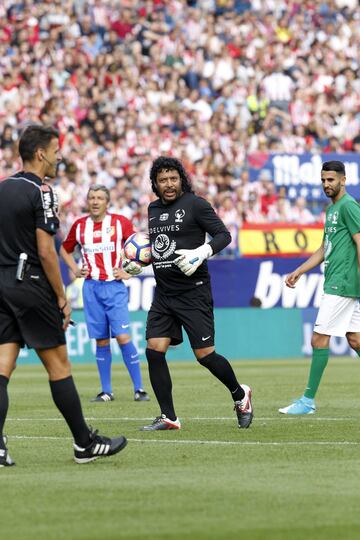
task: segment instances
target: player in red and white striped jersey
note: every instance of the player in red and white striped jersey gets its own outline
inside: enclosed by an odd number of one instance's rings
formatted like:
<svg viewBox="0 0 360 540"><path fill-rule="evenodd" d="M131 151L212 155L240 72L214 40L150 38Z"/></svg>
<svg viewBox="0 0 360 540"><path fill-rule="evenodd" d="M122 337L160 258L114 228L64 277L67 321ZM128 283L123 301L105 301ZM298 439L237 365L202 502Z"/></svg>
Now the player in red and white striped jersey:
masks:
<svg viewBox="0 0 360 540"><path fill-rule="evenodd" d="M63 245L67 252L73 252L77 244L81 247L83 262L88 269L87 279L92 279L104 281L113 281L115 278L113 274L113 268L120 267L123 242L134 232L132 224L126 217L119 215L106 213L102 221L95 222L92 215L82 217L75 221L71 228L67 238Z"/></svg>
<svg viewBox="0 0 360 540"><path fill-rule="evenodd" d="M85 277L83 289L84 311L89 337L96 339L96 356L102 389L93 401L104 402L114 400L111 381L111 370L112 356L110 346L110 337L115 337L120 347L124 361L134 385L135 401L146 401L150 399L143 389L138 354L130 336L130 324L128 308L128 291L123 281L132 277L121 268L122 250L124 242L134 231L132 223L125 217L107 212L110 196L108 189L101 185L92 185L87 196L89 215L77 219L72 226L68 235L61 247L60 254L76 277ZM80 270L72 255L76 246L80 246L83 265Z"/></svg>

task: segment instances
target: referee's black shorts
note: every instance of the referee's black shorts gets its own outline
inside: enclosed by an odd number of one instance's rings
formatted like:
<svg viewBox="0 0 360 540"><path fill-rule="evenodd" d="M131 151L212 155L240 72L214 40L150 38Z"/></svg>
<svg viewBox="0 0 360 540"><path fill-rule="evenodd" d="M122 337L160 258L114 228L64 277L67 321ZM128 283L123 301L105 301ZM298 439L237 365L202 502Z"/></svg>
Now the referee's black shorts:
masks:
<svg viewBox="0 0 360 540"><path fill-rule="evenodd" d="M56 297L41 267L28 266L23 281L16 281L16 266L12 267L0 267L0 344L11 343L19 343L22 348L26 344L29 348L42 349L52 348L66 343L65 335L62 326L62 318L57 303Z"/></svg>
<svg viewBox="0 0 360 540"><path fill-rule="evenodd" d="M148 314L146 329L146 339L165 337L171 338L171 345L175 345L179 344L183 341L182 326L187 334L192 348L195 349L213 346L215 337L214 324L213 301L210 283L206 284L175 296L167 296L156 288L154 299Z"/></svg>

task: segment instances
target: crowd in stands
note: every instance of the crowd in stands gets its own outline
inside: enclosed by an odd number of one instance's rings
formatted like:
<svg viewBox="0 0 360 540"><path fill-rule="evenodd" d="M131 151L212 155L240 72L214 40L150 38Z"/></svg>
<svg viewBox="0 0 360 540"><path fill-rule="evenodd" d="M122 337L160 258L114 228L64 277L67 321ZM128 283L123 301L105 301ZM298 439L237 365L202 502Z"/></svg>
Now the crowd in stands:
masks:
<svg viewBox="0 0 360 540"><path fill-rule="evenodd" d="M254 183L249 181L248 156L257 152L326 153L360 152L360 81L359 77L360 9L356 0L51 0L2 0L0 4L0 178L20 168L16 147L19 132L29 121L55 125L60 130L63 161L56 182L64 231L85 209L85 196L91 183L103 183L111 190L111 209L132 218L139 229L146 229L146 208L152 197L148 173L151 161L160 154L169 154L182 160L191 174L196 192L210 200L229 227L233 230L244 223L278 221L309 223L321 219L309 210L303 196L290 201L285 190L276 190L270 170L263 169Z"/></svg>

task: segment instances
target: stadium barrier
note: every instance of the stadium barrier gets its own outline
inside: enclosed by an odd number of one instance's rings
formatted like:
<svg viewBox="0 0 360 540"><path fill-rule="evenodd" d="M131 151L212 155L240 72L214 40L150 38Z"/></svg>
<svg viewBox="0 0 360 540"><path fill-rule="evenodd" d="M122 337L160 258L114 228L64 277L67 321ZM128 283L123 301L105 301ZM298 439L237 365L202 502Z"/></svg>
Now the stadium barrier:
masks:
<svg viewBox="0 0 360 540"><path fill-rule="evenodd" d="M304 261L305 257L273 256L245 257L231 259L216 258L208 261L211 276L216 318L216 349L230 359L253 359L292 358L311 355L311 336L317 312L323 292L323 267L317 267L302 277L294 290L285 286L285 276ZM155 285L155 281L151 265L144 270L143 275L134 277L126 282L129 292L129 310L132 321L131 328L133 340L139 351L142 360L145 355L145 330L146 314L152 303ZM82 309L73 312L79 326L68 329L68 345L70 356L74 362L88 362L94 360L94 345L88 337ZM184 344L169 351L168 356L169 360L191 360L193 355L186 336L184 336ZM352 354L345 338L332 338L330 345L331 355L345 355ZM68 296L74 307L82 307L81 292L83 280L76 280L68 289ZM36 362L36 356L33 352L24 350L21 357L28 362ZM249 307L255 298L261 302L261 308ZM119 349L115 341L113 347L115 355L119 355ZM308 229L318 235L319 229ZM288 231L290 235L294 228L290 226Z"/></svg>
<svg viewBox="0 0 360 540"><path fill-rule="evenodd" d="M346 180L347 192L356 199L360 199L360 156L357 152L340 153L324 153L320 154L308 153L298 154L270 152L272 153L255 152L248 155L249 172L251 181L257 180L261 169L268 169L270 172L277 190L281 187L285 187L287 192L287 196L292 200L299 196L305 197L308 201L329 202L323 191L320 180L322 163L326 161L339 160L345 163L347 182Z"/></svg>
<svg viewBox="0 0 360 540"><path fill-rule="evenodd" d="M301 310L276 308L267 310L255 308L220 308L215 310L216 338L216 349L229 359L289 358L301 356L303 343L302 321ZM77 323L77 327L69 327L67 334L67 343L70 357L73 363L84 363L94 361L95 346L94 341L89 339L82 310L74 310L72 316ZM142 360L145 360L145 328L147 312L143 311L130 312L132 338ZM184 343L178 347L170 348L168 355L168 360L190 360L194 358L186 335L184 333ZM33 350L24 349L21 353L21 361L28 363L38 362L36 354ZM115 355L121 355L116 341L112 339L112 345Z"/></svg>

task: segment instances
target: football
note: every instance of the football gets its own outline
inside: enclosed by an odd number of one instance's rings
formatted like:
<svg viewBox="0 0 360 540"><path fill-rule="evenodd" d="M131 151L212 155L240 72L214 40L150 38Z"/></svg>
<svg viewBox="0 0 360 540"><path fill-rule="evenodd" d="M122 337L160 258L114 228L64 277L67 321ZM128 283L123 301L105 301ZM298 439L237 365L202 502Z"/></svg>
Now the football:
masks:
<svg viewBox="0 0 360 540"><path fill-rule="evenodd" d="M151 262L151 246L148 234L142 232L138 232L133 234L125 241L124 246L124 252L127 259L138 262L142 266L148 266Z"/></svg>

